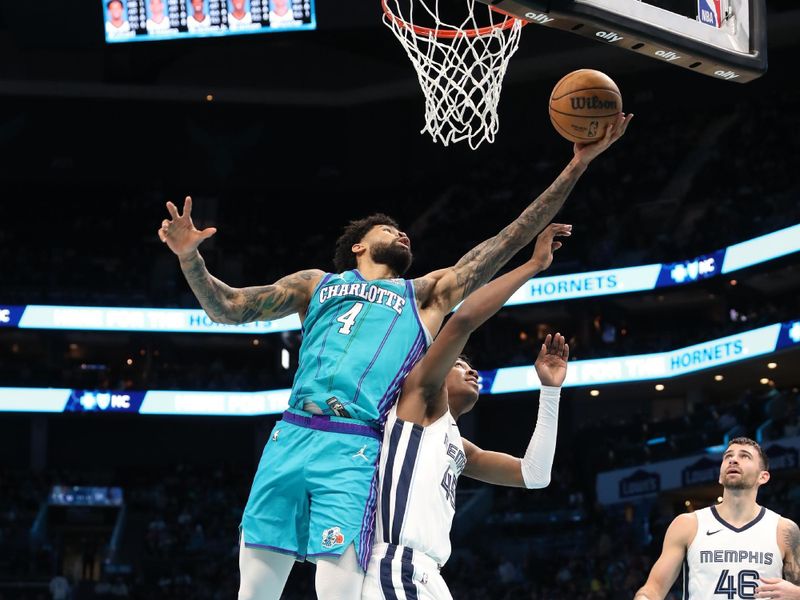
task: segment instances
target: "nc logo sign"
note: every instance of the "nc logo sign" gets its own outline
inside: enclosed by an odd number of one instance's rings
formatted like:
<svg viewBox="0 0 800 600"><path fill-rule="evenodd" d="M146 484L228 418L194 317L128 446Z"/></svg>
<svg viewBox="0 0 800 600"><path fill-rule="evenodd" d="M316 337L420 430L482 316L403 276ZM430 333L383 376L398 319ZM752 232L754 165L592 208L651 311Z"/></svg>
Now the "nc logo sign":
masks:
<svg viewBox="0 0 800 600"><path fill-rule="evenodd" d="M10 309L0 309L0 323L6 323L10 322Z"/></svg>
<svg viewBox="0 0 800 600"><path fill-rule="evenodd" d="M110 407L113 409L130 409L130 396L126 394L97 393L85 392L81 397L79 401L84 410L90 411L96 408L103 411Z"/></svg>
<svg viewBox="0 0 800 600"><path fill-rule="evenodd" d="M614 32L610 32L600 31L595 34L596 38L597 37L613 43L621 40L625 38Z"/></svg>

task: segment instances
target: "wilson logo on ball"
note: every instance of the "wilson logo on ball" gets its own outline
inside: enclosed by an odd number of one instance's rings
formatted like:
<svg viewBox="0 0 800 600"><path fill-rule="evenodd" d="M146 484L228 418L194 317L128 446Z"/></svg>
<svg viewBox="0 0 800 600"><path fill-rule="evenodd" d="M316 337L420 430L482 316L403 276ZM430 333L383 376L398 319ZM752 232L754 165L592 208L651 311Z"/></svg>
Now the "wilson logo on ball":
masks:
<svg viewBox="0 0 800 600"><path fill-rule="evenodd" d="M570 98L571 106L572 108L577 110L584 109L602 109L617 110L617 100L601 99L597 96L591 96L589 97L574 97Z"/></svg>

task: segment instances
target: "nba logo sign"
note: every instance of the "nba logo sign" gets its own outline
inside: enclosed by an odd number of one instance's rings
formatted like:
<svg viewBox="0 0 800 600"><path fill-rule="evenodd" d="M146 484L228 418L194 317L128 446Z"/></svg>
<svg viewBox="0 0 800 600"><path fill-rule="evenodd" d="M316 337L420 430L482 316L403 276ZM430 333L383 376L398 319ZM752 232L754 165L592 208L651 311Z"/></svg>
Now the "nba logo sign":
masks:
<svg viewBox="0 0 800 600"><path fill-rule="evenodd" d="M703 23L717 28L721 27L721 0L698 0L698 19Z"/></svg>

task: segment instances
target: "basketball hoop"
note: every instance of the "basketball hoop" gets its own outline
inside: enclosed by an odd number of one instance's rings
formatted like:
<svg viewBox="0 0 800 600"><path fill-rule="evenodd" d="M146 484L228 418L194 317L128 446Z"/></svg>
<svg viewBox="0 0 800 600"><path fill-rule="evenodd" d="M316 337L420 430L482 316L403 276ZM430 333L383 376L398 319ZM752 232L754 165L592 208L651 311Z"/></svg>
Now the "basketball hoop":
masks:
<svg viewBox="0 0 800 600"><path fill-rule="evenodd" d="M483 141L493 142L499 126L497 112L502 84L509 61L518 48L523 21L486 6L488 25L481 25L476 17L475 0L465 0L466 15L459 24L451 24L443 21L440 14L439 0L381 0L384 24L391 29L404 48L416 70L425 98L425 124L420 133L427 133L445 146L465 140L474 151ZM430 25L414 22L415 5L421 18L432 21ZM404 12L400 7L401 3L409 5Z"/></svg>

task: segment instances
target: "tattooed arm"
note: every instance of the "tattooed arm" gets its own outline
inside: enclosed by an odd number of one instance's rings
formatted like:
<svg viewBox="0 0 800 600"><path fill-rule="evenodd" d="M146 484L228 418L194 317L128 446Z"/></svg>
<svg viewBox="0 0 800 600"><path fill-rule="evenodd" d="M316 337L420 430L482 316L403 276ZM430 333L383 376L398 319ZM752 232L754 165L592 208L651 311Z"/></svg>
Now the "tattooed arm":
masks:
<svg viewBox="0 0 800 600"><path fill-rule="evenodd" d="M780 530L782 534L782 542L781 546L784 553L784 579L795 585L800 585L800 529L794 521L785 518L781 518L779 531Z"/></svg>
<svg viewBox="0 0 800 600"><path fill-rule="evenodd" d="M196 229L191 219L192 200L186 197L183 214L179 214L174 204L168 201L167 207L172 219L164 219L158 233L160 239L179 257L181 268L192 290L203 308L213 321L228 324L238 324L261 320L272 320L298 312L303 320L313 290L324 273L319 270L306 270L282 278L272 285L242 288L234 288L214 277L207 270L203 259L197 249L202 242L216 233L216 228L208 228L201 231Z"/></svg>
<svg viewBox="0 0 800 600"><path fill-rule="evenodd" d="M421 308L424 312L434 311L441 320L453 307L476 289L487 283L508 260L531 241L553 218L561 207L590 162L623 135L633 115L620 117L613 127L608 128L603 139L595 143L586 145L576 144L574 157L553 183L510 224L497 234L481 243L464 255L453 267L433 272L415 281L415 289Z"/></svg>
<svg viewBox="0 0 800 600"><path fill-rule="evenodd" d="M191 255L180 257L180 265L189 285L205 311L214 322L229 324L240 324L255 321L265 321L277 319L298 312L303 320L313 289L324 274L321 270L305 270L287 276L270 285L241 288L233 288L210 274L201 255L195 250Z"/></svg>
<svg viewBox="0 0 800 600"><path fill-rule="evenodd" d="M762 578L755 594L756 598L769 598L785 600L800 600L800 530L797 524L791 520L782 517L779 522L778 529L778 544L783 554L783 579L775 578Z"/></svg>

